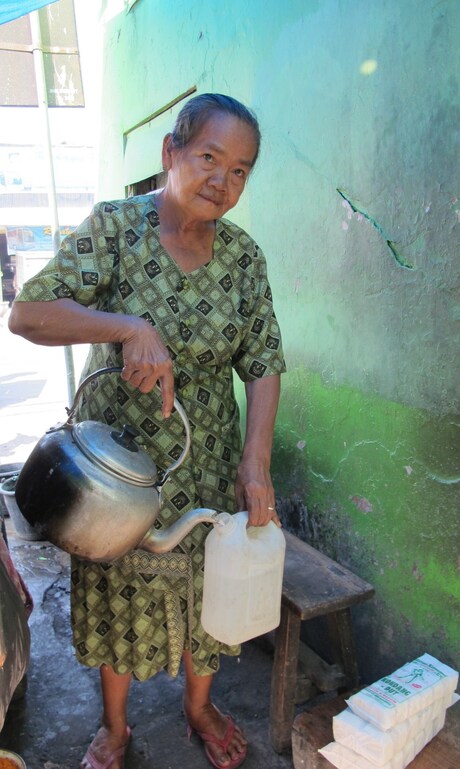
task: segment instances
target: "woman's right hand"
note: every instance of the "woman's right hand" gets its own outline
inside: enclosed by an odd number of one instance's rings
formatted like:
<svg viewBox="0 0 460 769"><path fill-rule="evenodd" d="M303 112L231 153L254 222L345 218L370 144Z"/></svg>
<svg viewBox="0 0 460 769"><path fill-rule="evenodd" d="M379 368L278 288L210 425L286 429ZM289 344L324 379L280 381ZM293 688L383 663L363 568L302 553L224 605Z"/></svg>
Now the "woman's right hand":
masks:
<svg viewBox="0 0 460 769"><path fill-rule="evenodd" d="M159 383L163 401L162 411L164 418L169 417L174 405L174 387L173 364L169 353L159 334L153 326L143 319L135 316L127 316L130 322L126 334L122 339L124 364L121 377L143 393L148 393Z"/></svg>

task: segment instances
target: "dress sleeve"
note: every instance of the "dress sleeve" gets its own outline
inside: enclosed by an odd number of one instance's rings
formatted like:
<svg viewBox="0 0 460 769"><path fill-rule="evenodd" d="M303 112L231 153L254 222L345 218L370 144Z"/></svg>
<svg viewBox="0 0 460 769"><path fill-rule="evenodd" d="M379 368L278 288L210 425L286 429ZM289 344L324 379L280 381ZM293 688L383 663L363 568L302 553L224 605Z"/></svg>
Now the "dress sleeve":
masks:
<svg viewBox="0 0 460 769"><path fill-rule="evenodd" d="M111 215L110 204L98 203L87 218L69 235L64 239L58 252L43 269L25 283L23 288L16 298L16 301L49 301L65 298L70 298L85 306L99 304L114 280L114 272L118 257L117 249L116 226Z"/></svg>
<svg viewBox="0 0 460 769"><path fill-rule="evenodd" d="M281 332L274 312L271 289L268 281L265 257L259 248L255 245L255 255L253 259L254 270L252 278L253 297L254 301L251 309L248 330L233 360L233 366L242 381L251 381L266 376L280 374L286 371L282 345Z"/></svg>

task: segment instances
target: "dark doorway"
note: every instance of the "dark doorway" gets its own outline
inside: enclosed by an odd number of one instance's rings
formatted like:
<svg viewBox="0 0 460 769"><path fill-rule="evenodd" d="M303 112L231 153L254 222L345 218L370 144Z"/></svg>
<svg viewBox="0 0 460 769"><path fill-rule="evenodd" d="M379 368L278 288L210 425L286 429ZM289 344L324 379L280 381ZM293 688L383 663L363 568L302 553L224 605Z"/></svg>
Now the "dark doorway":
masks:
<svg viewBox="0 0 460 769"><path fill-rule="evenodd" d="M127 186L127 197L131 197L137 195L142 195L149 194L152 192L165 186L167 179L167 171L163 171L133 184Z"/></svg>

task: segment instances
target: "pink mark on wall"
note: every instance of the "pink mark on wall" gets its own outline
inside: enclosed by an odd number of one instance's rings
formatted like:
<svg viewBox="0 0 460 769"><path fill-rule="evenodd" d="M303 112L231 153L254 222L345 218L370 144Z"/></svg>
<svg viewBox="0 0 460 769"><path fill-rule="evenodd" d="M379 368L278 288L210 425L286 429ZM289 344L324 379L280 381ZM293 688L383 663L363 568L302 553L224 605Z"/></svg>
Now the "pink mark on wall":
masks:
<svg viewBox="0 0 460 769"><path fill-rule="evenodd" d="M346 209L347 213L347 217L350 221L351 220L353 215L353 209L349 202L347 200L343 200L342 202L342 206Z"/></svg>
<svg viewBox="0 0 460 769"><path fill-rule="evenodd" d="M416 561L413 565L412 570L412 574L414 578L418 581L422 581L424 577L423 573L420 570Z"/></svg>
<svg viewBox="0 0 460 769"><path fill-rule="evenodd" d="M357 495L353 495L348 498L353 502L357 509L365 513L371 512L373 511L373 507L369 500L363 497Z"/></svg>

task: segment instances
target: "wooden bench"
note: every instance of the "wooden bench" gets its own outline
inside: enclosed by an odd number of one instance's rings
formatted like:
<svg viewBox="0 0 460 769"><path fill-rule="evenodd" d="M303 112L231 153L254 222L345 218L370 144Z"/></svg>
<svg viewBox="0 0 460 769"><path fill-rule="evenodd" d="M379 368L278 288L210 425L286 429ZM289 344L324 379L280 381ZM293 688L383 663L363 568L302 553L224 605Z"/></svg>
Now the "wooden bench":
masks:
<svg viewBox="0 0 460 769"><path fill-rule="evenodd" d="M316 706L300 714L295 718L292 731L292 744L294 769L336 769L333 764L317 751L333 740L332 718L346 708L345 695ZM407 767L407 769L458 769L460 765L460 752L439 735L432 739Z"/></svg>
<svg viewBox="0 0 460 769"><path fill-rule="evenodd" d="M354 688L358 682L358 672L352 630L350 607L371 598L374 593L373 587L336 562L285 530L286 551L280 624L275 633L274 640L275 644L269 719L270 740L275 751L281 752L290 746L296 702L299 702L298 691L298 671L300 659L307 657L306 664L311 664L311 678L329 678L331 691L336 685L339 692ZM328 666L311 653L300 642L301 622L327 615L329 636L334 658L333 663L328 672ZM327 689L327 683L321 687L323 691Z"/></svg>

